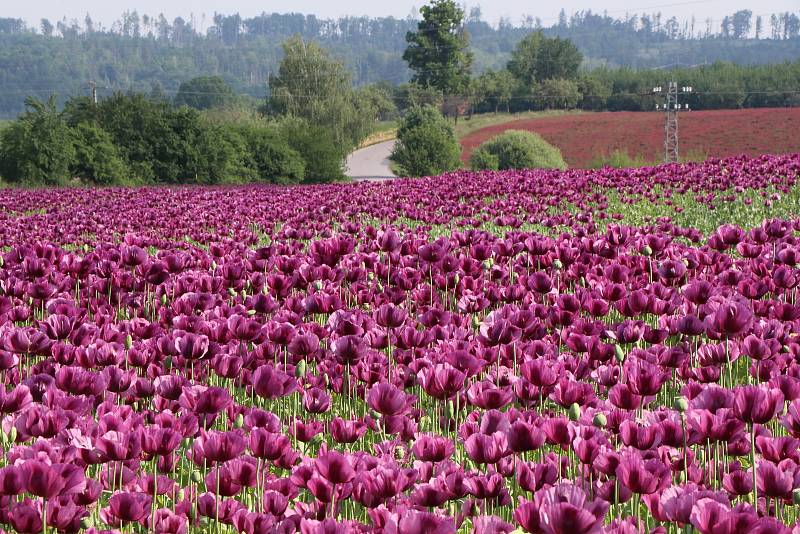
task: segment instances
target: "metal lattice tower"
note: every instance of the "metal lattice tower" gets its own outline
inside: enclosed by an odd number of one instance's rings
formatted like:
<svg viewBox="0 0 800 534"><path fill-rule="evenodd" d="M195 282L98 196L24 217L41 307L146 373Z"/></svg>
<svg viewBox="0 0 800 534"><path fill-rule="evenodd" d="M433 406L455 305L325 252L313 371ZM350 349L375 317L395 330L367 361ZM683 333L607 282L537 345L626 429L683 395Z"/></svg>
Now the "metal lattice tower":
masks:
<svg viewBox="0 0 800 534"><path fill-rule="evenodd" d="M671 81L668 86L666 101L665 137L664 141L665 151L664 163L677 163L679 159L678 117L679 106L678 99L678 87L677 82Z"/></svg>
<svg viewBox="0 0 800 534"><path fill-rule="evenodd" d="M678 163L679 157L678 113L681 109L688 111L689 107L687 104L680 105L679 98L679 94L688 94L692 92L692 87L687 86L679 88L678 83L672 80L668 85L666 93L661 86L653 88L653 94L658 95L665 93L665 100L663 104L656 104L656 109L663 109L665 113L664 159L664 163Z"/></svg>

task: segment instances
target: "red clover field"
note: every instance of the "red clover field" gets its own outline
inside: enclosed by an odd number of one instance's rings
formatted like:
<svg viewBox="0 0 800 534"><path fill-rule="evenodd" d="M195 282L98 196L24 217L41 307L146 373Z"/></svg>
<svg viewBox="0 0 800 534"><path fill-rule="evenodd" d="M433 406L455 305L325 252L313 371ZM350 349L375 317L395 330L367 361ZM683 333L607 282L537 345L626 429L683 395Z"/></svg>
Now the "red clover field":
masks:
<svg viewBox="0 0 800 534"><path fill-rule="evenodd" d="M258 187L2 190L0 194L0 521L5 532L36 533L283 534L617 533L800 533L800 184L800 155L711 159L704 163L617 170L458 172L432 178L289 188Z"/></svg>

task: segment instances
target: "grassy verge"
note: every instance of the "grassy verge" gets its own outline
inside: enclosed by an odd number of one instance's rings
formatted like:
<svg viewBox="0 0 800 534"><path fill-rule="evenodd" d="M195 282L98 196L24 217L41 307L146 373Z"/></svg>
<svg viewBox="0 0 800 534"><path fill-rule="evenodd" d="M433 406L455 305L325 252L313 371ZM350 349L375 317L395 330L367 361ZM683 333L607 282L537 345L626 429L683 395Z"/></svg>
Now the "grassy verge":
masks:
<svg viewBox="0 0 800 534"><path fill-rule="evenodd" d="M383 121L376 124L374 131L359 145L359 148L363 148L394 139L396 137L397 129L397 121Z"/></svg>
<svg viewBox="0 0 800 534"><path fill-rule="evenodd" d="M518 113L487 113L474 115L470 118L460 117L454 128L457 137L460 139L474 132L484 128L519 120L523 120L563 115L580 113L580 111L547 110L549 111L534 111Z"/></svg>
<svg viewBox="0 0 800 534"><path fill-rule="evenodd" d="M590 163L589 168L598 169L605 167L620 168L630 168L650 166L654 166L663 163L663 160L649 160L640 155L631 156L626 150L617 149L609 153L596 155ZM706 152L694 150L680 156L680 163L700 162L705 161L708 157Z"/></svg>

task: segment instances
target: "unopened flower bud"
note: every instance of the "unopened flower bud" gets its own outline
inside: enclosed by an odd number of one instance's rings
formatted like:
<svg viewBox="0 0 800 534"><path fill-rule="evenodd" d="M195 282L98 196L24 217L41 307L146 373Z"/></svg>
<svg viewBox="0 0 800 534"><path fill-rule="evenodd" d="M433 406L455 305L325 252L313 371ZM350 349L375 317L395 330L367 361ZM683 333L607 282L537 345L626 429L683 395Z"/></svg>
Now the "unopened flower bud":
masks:
<svg viewBox="0 0 800 534"><path fill-rule="evenodd" d="M191 481L196 484L200 484L203 480L202 474L198 471L196 470L192 472L191 477Z"/></svg>
<svg viewBox="0 0 800 534"><path fill-rule="evenodd" d="M643 256L648 257L652 256L653 252L652 248L648 245L646 245L642 248L641 252Z"/></svg>
<svg viewBox="0 0 800 534"><path fill-rule="evenodd" d="M244 419L243 414L239 413L240 414L237 414L234 420L234 428L239 429L243 427L244 423Z"/></svg>
<svg viewBox="0 0 800 534"><path fill-rule="evenodd" d="M300 360L296 366L295 369L295 377L298 378L302 377L306 374L307 368L307 364L305 360Z"/></svg>
<svg viewBox="0 0 800 534"><path fill-rule="evenodd" d="M572 421L576 421L580 418L581 414L581 410L579 405L577 403L573 403L570 407L569 410L568 415L569 413L569 419Z"/></svg>
<svg viewBox="0 0 800 534"><path fill-rule="evenodd" d="M688 409L689 406L686 398L681 396L675 399L674 406L675 410L681 413L685 413Z"/></svg>
<svg viewBox="0 0 800 534"><path fill-rule="evenodd" d="M626 356L621 346L619 345L615 345L615 357L617 361L621 363L625 361L625 356Z"/></svg>
<svg viewBox="0 0 800 534"><path fill-rule="evenodd" d="M607 417L602 413L596 413L593 419L593 423L595 427L600 428L604 428L607 424Z"/></svg>
<svg viewBox="0 0 800 534"><path fill-rule="evenodd" d="M563 268L563 264L560 259L556 258L557 259L554 259L552 264L554 269L557 270L559 270Z"/></svg>
<svg viewBox="0 0 800 534"><path fill-rule="evenodd" d="M125 346L126 350L130 350L132 347L133 343L133 339L131 335L132 334L127 334L125 340Z"/></svg>

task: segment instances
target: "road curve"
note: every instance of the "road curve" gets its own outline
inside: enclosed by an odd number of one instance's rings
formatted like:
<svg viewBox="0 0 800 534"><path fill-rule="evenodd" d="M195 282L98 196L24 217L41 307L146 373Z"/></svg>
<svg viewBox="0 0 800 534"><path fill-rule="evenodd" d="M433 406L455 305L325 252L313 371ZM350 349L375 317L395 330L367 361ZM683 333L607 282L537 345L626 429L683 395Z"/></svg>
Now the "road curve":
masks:
<svg viewBox="0 0 800 534"><path fill-rule="evenodd" d="M389 157L394 146L395 140L385 141L356 151L349 155L346 162L346 176L358 180L376 180L396 178L396 175L391 171L390 166Z"/></svg>

